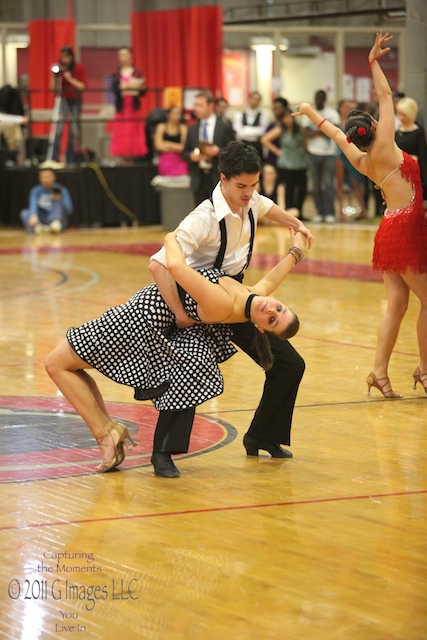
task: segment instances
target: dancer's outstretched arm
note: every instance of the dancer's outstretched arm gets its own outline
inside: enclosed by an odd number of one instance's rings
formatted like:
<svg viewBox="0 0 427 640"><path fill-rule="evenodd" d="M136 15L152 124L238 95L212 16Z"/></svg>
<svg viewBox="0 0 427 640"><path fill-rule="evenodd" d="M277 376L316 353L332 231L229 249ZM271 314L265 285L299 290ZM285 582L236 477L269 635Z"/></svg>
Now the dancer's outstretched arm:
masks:
<svg viewBox="0 0 427 640"><path fill-rule="evenodd" d="M283 281L292 270L296 263L304 256L304 252L309 249L309 241L302 233L296 232L290 228L291 240L292 246L289 253L271 270L257 283L249 288L253 292L263 296L269 296ZM292 252L295 247L297 250Z"/></svg>
<svg viewBox="0 0 427 640"><path fill-rule="evenodd" d="M221 287L211 282L205 278L198 272L187 265L179 244L176 239L177 230L167 234L164 240L167 260L167 269L170 274L199 305L199 316L205 322L212 322L212 323L224 321L231 315L234 306L233 301L229 294Z"/></svg>
<svg viewBox="0 0 427 640"><path fill-rule="evenodd" d="M374 85L380 107L383 100L389 101L390 98L392 103L392 92L388 81L381 67L378 63L381 57L392 51L390 47L383 47L386 43L393 39L393 37L387 33L383 35L382 30L376 34L376 39L368 57L369 66L371 69Z"/></svg>
<svg viewBox="0 0 427 640"><path fill-rule="evenodd" d="M235 309L234 300L227 291L220 286L209 281L196 271L187 265L176 237L176 230L166 235L164 242L167 256L167 264L168 270L172 276L199 305L199 316L206 322L226 322ZM249 290L260 295L267 296L271 294L284 279L303 255L308 246L308 241L302 233L290 230L292 243L296 250L288 254L265 276L256 284L248 287Z"/></svg>
<svg viewBox="0 0 427 640"><path fill-rule="evenodd" d="M361 173L365 173L359 164L364 155L364 153L357 148L356 145L348 143L346 135L341 129L330 122L322 116L308 103L304 102L296 106L296 111L291 114L294 116L305 115L326 135L336 143L340 148L354 167Z"/></svg>
<svg viewBox="0 0 427 640"><path fill-rule="evenodd" d="M376 93L378 98L379 112L379 119L377 124L376 147L376 156L375 160L383 164L383 154L389 154L395 145L395 118L394 107L390 85L379 63L380 58L390 51L390 47L382 47L394 37L386 33L384 36L381 31L376 34L375 42L369 54L368 58Z"/></svg>
<svg viewBox="0 0 427 640"><path fill-rule="evenodd" d="M390 51L390 47L383 46L393 38L387 32L384 36L381 31L376 36L375 42L369 54L368 60L378 98L381 117L377 126L376 149L380 155L388 152L391 147L390 141L394 143L394 114L391 90L387 79L378 62L381 57ZM324 118L308 103L297 105L296 111L291 115L307 115L310 119L321 131L335 142L340 148L354 167L362 174L367 175L366 167L364 162L365 152L361 151L356 145L348 143L347 137L343 131Z"/></svg>

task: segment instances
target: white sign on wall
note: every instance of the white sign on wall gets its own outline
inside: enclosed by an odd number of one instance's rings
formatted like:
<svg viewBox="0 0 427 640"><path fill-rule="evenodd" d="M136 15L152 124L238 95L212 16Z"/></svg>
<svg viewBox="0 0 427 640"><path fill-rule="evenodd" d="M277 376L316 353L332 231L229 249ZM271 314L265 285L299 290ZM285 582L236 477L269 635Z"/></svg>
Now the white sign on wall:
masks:
<svg viewBox="0 0 427 640"><path fill-rule="evenodd" d="M281 72L282 84L286 89L285 97L294 105L304 101L313 102L316 91L321 89L327 92L327 101L329 105L334 106L336 102L335 85L335 52L323 52L312 56L300 56L296 55L290 56L283 55L281 58Z"/></svg>

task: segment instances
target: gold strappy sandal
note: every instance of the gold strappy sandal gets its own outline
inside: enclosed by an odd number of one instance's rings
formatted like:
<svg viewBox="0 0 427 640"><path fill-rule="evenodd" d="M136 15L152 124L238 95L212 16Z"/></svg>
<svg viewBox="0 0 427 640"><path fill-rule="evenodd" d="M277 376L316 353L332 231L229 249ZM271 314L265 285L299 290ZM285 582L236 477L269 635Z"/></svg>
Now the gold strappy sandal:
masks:
<svg viewBox="0 0 427 640"><path fill-rule="evenodd" d="M102 443L108 435L112 438L114 446L114 457L109 460L103 460L102 464L96 469L96 473L104 473L109 471L116 467L123 462L125 458L124 445L125 444L128 450L137 445L136 441L132 439L126 426L116 421L112 421L108 429L104 435L97 440L98 444ZM131 446L128 445L127 440L131 443Z"/></svg>

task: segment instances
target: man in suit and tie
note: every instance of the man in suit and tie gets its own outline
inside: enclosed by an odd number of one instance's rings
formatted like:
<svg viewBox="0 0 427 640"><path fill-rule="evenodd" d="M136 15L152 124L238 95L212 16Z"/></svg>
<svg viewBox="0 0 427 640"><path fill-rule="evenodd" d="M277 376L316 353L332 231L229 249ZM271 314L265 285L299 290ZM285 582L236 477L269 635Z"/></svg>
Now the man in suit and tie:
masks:
<svg viewBox="0 0 427 640"><path fill-rule="evenodd" d="M208 91L202 91L196 95L193 111L198 121L188 128L187 137L182 155L189 164L190 168L190 188L194 195L196 206L206 199L210 198L213 190L219 181L218 164L218 155L221 149L234 139L234 133L229 124L217 118L215 111L215 105L213 95Z"/></svg>

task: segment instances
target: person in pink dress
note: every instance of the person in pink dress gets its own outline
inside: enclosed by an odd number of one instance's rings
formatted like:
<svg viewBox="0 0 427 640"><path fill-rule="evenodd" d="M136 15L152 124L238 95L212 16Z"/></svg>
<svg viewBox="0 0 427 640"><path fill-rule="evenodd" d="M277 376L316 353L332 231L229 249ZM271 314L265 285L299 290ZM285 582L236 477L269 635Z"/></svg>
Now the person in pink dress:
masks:
<svg viewBox="0 0 427 640"><path fill-rule="evenodd" d="M154 138L154 145L157 152L159 160L158 165L158 174L161 176L177 176L188 175L189 171L187 162L183 159L181 154L183 150L187 134L187 127L182 120L182 108L176 105L167 110L166 118L166 122L161 122L156 126Z"/></svg>
<svg viewBox="0 0 427 640"><path fill-rule="evenodd" d="M122 46L118 51L119 67L112 77L112 89L115 95L116 114L112 127L112 134L110 148L110 155L114 157L121 157L124 165L133 165L135 158L146 156L148 152L144 127L140 111L140 97L145 94L146 88L145 80L141 72L134 68L131 48Z"/></svg>

